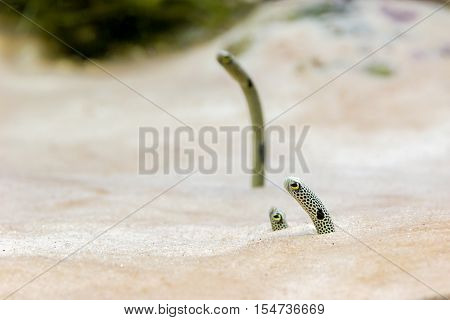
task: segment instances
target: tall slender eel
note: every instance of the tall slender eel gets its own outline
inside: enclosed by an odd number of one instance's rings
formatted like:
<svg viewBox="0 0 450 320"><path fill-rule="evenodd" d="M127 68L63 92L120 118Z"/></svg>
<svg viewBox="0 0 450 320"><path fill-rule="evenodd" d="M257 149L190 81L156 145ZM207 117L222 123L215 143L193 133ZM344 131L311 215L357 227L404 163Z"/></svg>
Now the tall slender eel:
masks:
<svg viewBox="0 0 450 320"><path fill-rule="evenodd" d="M264 128L263 115L260 100L254 83L248 75L229 52L225 51L220 51L217 55L217 60L231 76L234 79L238 82L245 96L248 106L252 123L253 139L253 154L252 187L260 187L264 186L264 160L265 156L264 135Z"/></svg>

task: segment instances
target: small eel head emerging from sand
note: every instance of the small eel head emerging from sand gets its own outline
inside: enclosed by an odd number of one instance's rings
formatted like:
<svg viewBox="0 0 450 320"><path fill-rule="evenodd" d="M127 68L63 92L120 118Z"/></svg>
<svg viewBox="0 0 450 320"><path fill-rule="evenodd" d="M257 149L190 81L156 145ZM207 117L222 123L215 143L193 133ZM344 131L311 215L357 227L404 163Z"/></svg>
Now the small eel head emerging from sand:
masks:
<svg viewBox="0 0 450 320"><path fill-rule="evenodd" d="M284 213L277 208L273 207L270 211L269 213L270 223L271 221L272 230L275 231L284 229L288 227L288 225L286 221Z"/></svg>
<svg viewBox="0 0 450 320"><path fill-rule="evenodd" d="M335 230L333 222L328 212L325 207L317 196L303 183L298 178L290 177L285 180L285 187L289 194L294 197L301 206L308 214L312 221L318 233L318 234L322 234L334 232Z"/></svg>

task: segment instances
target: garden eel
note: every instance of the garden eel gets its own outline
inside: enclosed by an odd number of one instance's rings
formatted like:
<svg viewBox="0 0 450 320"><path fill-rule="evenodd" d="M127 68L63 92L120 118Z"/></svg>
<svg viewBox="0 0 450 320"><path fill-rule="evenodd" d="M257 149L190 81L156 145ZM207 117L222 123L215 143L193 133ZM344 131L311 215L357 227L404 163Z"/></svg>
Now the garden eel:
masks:
<svg viewBox="0 0 450 320"><path fill-rule="evenodd" d="M273 231L281 230L287 228L288 226L284 213L282 211L275 207L274 207L270 210L269 215L269 217Z"/></svg>
<svg viewBox="0 0 450 320"><path fill-rule="evenodd" d="M318 234L322 234L334 232L335 230L333 222L328 212L325 207L317 196L303 183L298 178L292 177L288 177L285 181L284 185L289 194L294 197L301 206L308 214L312 221L318 233Z"/></svg>
<svg viewBox="0 0 450 320"><path fill-rule="evenodd" d="M240 65L234 57L233 55L226 51L220 51L217 55L217 60L219 63L240 86L246 99L251 118L253 137L253 162L252 187L262 187L264 184L264 160L265 156L264 133L264 125L263 114L261 104L257 90L251 78Z"/></svg>

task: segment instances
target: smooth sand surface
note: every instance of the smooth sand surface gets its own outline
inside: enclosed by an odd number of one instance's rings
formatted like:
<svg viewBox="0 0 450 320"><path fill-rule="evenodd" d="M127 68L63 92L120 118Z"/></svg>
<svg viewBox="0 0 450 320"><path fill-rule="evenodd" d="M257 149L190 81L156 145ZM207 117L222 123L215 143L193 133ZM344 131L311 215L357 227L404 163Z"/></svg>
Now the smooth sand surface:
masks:
<svg viewBox="0 0 450 320"><path fill-rule="evenodd" d="M310 171L305 174L298 165L294 172L267 173L269 181L264 189L250 189L250 177L236 168L232 174L225 174L223 158L239 163L242 155L237 147L229 156L223 138L218 137L219 169L216 174L194 174L167 192L168 188L187 175L171 174L138 175L138 127L175 128L181 124L90 63L80 69L64 63L44 64L25 54L1 56L0 65L0 296L15 299L417 299L450 296L450 137L450 38L450 11L443 9L272 123L285 128L311 126L302 150ZM197 130L206 125L214 127L249 124L247 110L238 87L215 61L215 51L244 37L252 39L248 50L238 58L252 75L261 94L266 120L272 119L435 9L436 2L357 2L353 13L318 19L288 20L288 16L300 6L292 2L270 2L244 22L214 41L183 52L160 57L139 58L130 63L101 63L110 73ZM286 175L299 176L321 197L340 229L329 235L316 235L309 218L281 188ZM290 229L272 233L267 212L274 205L286 211ZM366 69L374 63L391 66L393 74L387 77L371 74ZM273 144L272 155L289 154L287 144ZM161 157L161 162L172 166L173 152L169 158ZM391 13L399 12L405 21L395 21Z"/></svg>

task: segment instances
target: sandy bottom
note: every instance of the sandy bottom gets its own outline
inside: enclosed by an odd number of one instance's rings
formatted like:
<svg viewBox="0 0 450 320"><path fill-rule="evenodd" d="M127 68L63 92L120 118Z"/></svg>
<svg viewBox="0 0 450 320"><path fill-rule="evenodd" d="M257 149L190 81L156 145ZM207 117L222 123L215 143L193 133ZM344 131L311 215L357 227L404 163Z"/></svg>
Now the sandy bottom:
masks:
<svg viewBox="0 0 450 320"><path fill-rule="evenodd" d="M306 173L300 168L267 174L268 181L264 189L250 189L249 176L235 168L232 174L225 174L223 158L240 163L239 137L234 138L237 147L228 154L222 137L216 147L219 157L219 171L209 175L198 172L189 177L172 172L168 174L138 175L138 127L175 128L181 124L94 66L76 68L64 62L49 65L34 60L22 53L13 59L5 54L0 60L0 284L0 296L16 299L417 299L450 296L450 173L448 166L450 159L450 40L444 30L450 28L450 11L445 8L271 124L285 128L311 126L302 150L310 171ZM204 125L216 127L248 124L248 115L240 91L213 59L217 50L244 37L251 39L249 47L239 58L253 76L263 99L266 121L273 118L437 7L430 2L356 2L353 13L326 18L288 19L301 4L279 1L262 6L251 18L214 41L182 53L161 57L140 58L128 64L111 62L102 64L108 71L198 131ZM286 175L300 176L322 199L339 227L336 233L318 236L306 215L281 188ZM286 211L290 228L272 233L267 212L274 205ZM366 70L375 63L390 67L393 75L381 77ZM275 144L272 155L289 154L287 144ZM161 166L173 164L173 154L161 158ZM401 12L402 21L394 20L392 12ZM182 177L188 177L169 191Z"/></svg>

